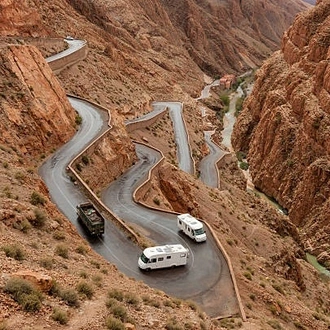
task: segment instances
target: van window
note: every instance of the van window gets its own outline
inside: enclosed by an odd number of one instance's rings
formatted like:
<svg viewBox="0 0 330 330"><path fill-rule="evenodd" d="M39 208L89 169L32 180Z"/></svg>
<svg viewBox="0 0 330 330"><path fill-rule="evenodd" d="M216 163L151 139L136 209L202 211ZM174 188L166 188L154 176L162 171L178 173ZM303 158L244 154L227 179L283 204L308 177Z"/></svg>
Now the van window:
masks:
<svg viewBox="0 0 330 330"><path fill-rule="evenodd" d="M166 256L166 259L171 259L171 256Z"/></svg>
<svg viewBox="0 0 330 330"><path fill-rule="evenodd" d="M198 229L194 231L196 235L201 235L205 233L204 229L203 228L199 228L201 229Z"/></svg>
<svg viewBox="0 0 330 330"><path fill-rule="evenodd" d="M148 263L149 261L149 260L142 252L141 259L144 263Z"/></svg>
<svg viewBox="0 0 330 330"><path fill-rule="evenodd" d="M159 257L158 260L159 261L163 261L165 259L163 257Z"/></svg>
<svg viewBox="0 0 330 330"><path fill-rule="evenodd" d="M150 263L155 263L157 259L156 258L152 258L150 261Z"/></svg>

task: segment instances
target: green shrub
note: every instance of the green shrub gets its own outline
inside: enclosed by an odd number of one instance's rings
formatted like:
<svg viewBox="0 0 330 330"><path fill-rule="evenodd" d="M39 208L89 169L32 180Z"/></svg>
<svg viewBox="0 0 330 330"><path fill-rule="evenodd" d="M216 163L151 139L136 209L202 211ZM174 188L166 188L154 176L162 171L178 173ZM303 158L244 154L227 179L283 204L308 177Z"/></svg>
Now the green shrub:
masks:
<svg viewBox="0 0 330 330"><path fill-rule="evenodd" d="M69 257L68 248L67 246L63 244L58 244L60 245L57 245L55 249L55 253L65 259L68 259Z"/></svg>
<svg viewBox="0 0 330 330"><path fill-rule="evenodd" d="M106 320L106 325L107 329L112 330L125 330L125 326L122 321L117 319L112 316L109 316Z"/></svg>
<svg viewBox="0 0 330 330"><path fill-rule="evenodd" d="M101 287L103 279L103 277L101 275L97 274L93 276L92 279L95 285L99 287Z"/></svg>
<svg viewBox="0 0 330 330"><path fill-rule="evenodd" d="M273 284L272 285L272 286L275 290L284 295L285 293L283 289L280 284L276 283L275 283Z"/></svg>
<svg viewBox="0 0 330 330"><path fill-rule="evenodd" d="M55 308L52 315L52 319L62 325L64 325L68 323L68 315L66 311Z"/></svg>
<svg viewBox="0 0 330 330"><path fill-rule="evenodd" d="M109 310L110 309L117 305L118 303L118 302L115 298L111 298L109 297L106 301L106 306Z"/></svg>
<svg viewBox="0 0 330 330"><path fill-rule="evenodd" d="M89 299L91 299L94 293L94 291L92 287L89 283L85 282L81 282L79 283L78 283L76 288L78 292L79 293L84 295Z"/></svg>
<svg viewBox="0 0 330 330"><path fill-rule="evenodd" d="M111 312L115 317L119 319L123 322L125 322L127 318L127 312L125 307L121 305L117 304L119 305L116 305L111 308Z"/></svg>
<svg viewBox="0 0 330 330"><path fill-rule="evenodd" d="M187 305L194 311L198 310L198 306L197 305L194 301L188 300L187 301Z"/></svg>
<svg viewBox="0 0 330 330"><path fill-rule="evenodd" d="M115 288L108 291L108 296L109 298L113 298L117 300L118 301L123 301L124 297L124 296L123 292Z"/></svg>
<svg viewBox="0 0 330 330"><path fill-rule="evenodd" d="M79 306L79 299L78 295L76 291L72 289L67 289L65 290L60 290L59 293L59 297L70 306L77 307Z"/></svg>
<svg viewBox="0 0 330 330"><path fill-rule="evenodd" d="M138 305L140 301L139 297L135 294L131 292L130 292L125 295L125 299L128 304L132 304L132 305L136 306Z"/></svg>
<svg viewBox="0 0 330 330"><path fill-rule="evenodd" d="M89 158L85 155L83 155L82 158L82 162L86 165L90 164L89 163Z"/></svg>
<svg viewBox="0 0 330 330"><path fill-rule="evenodd" d="M5 288L5 292L11 294L14 300L18 302L23 308L26 312L33 312L37 311L41 308L42 296L41 292L36 288L28 281L23 279L17 278L11 278L6 284Z"/></svg>
<svg viewBox="0 0 330 330"><path fill-rule="evenodd" d="M53 238L57 240L65 240L65 233L64 233L60 231L55 231L53 234Z"/></svg>
<svg viewBox="0 0 330 330"><path fill-rule="evenodd" d="M154 197L153 200L154 203L159 206L160 204L160 200L156 197Z"/></svg>
<svg viewBox="0 0 330 330"><path fill-rule="evenodd" d="M86 271L82 270L81 272L80 270L79 276L85 279L89 278L88 277L88 275Z"/></svg>
<svg viewBox="0 0 330 330"><path fill-rule="evenodd" d="M30 202L31 204L36 206L37 205L44 205L46 201L44 197L37 192L34 191L31 195L30 200Z"/></svg>
<svg viewBox="0 0 330 330"><path fill-rule="evenodd" d="M16 221L13 225L14 228L19 230L23 232L23 233L27 233L31 228L32 227L29 221L25 219L22 221Z"/></svg>
<svg viewBox="0 0 330 330"><path fill-rule="evenodd" d="M76 249L76 252L80 254L85 255L87 253L88 249L87 247L83 245L79 245Z"/></svg>
<svg viewBox="0 0 330 330"><path fill-rule="evenodd" d="M91 265L93 265L95 268L100 269L101 267L100 263L94 260L92 260L90 261Z"/></svg>
<svg viewBox="0 0 330 330"><path fill-rule="evenodd" d="M252 280L252 274L248 271L247 271L243 273L244 277L248 279L248 280Z"/></svg>
<svg viewBox="0 0 330 330"><path fill-rule="evenodd" d="M6 245L8 246L3 246L2 249L5 253L6 257L9 257L14 259L20 261L25 259L25 256L23 250L17 245Z"/></svg>
<svg viewBox="0 0 330 330"><path fill-rule="evenodd" d="M168 320L165 326L165 329L168 330L184 330L184 328L179 325L178 322L175 317L173 317L169 320Z"/></svg>
<svg viewBox="0 0 330 330"><path fill-rule="evenodd" d="M76 125L80 125L82 122L82 117L78 114L76 114L75 121Z"/></svg>
<svg viewBox="0 0 330 330"><path fill-rule="evenodd" d="M47 218L45 213L41 210L39 209L35 209L34 211L34 215L35 215L34 219L31 219L30 222L34 227L39 228L43 227L45 223Z"/></svg>
<svg viewBox="0 0 330 330"><path fill-rule="evenodd" d="M242 170L248 170L249 166L250 165L246 162L240 162L239 165Z"/></svg>
<svg viewBox="0 0 330 330"><path fill-rule="evenodd" d="M230 99L228 95L224 94L220 96L220 98L224 105L228 107L230 103Z"/></svg>
<svg viewBox="0 0 330 330"><path fill-rule="evenodd" d="M245 159L246 157L246 153L245 153L242 151L238 151L236 154L236 156L238 160L238 161L242 162L244 158Z"/></svg>
<svg viewBox="0 0 330 330"><path fill-rule="evenodd" d="M41 309L41 301L39 296L35 294L23 294L19 303L20 303L25 311L30 312L35 312Z"/></svg>

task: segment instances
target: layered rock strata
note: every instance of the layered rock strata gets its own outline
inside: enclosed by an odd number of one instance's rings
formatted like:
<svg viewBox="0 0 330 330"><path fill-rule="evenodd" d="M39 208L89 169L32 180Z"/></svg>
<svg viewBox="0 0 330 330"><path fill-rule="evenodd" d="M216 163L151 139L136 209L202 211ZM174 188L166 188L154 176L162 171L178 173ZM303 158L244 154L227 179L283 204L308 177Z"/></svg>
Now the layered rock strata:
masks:
<svg viewBox="0 0 330 330"><path fill-rule="evenodd" d="M291 221L300 228L307 249L317 255L329 248L330 225L328 212L330 208L330 154L330 64L330 1L324 0L317 3L316 7L299 15L292 26L284 35L281 49L268 59L258 72L253 92L244 104L244 108L235 125L232 141L235 150L246 152L250 166L250 170L255 186L277 201L288 210Z"/></svg>

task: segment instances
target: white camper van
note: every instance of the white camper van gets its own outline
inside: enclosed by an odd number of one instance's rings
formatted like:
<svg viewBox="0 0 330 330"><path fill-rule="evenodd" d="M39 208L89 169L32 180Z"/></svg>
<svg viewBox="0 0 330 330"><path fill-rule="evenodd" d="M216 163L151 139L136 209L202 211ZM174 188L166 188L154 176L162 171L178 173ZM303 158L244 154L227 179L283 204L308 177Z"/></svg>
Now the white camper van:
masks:
<svg viewBox="0 0 330 330"><path fill-rule="evenodd" d="M193 239L197 242L201 242L206 241L206 234L203 227L203 223L198 220L189 214L182 214L177 216L177 223L179 230L181 230L188 236Z"/></svg>
<svg viewBox="0 0 330 330"><path fill-rule="evenodd" d="M146 248L139 258L138 263L139 267L144 270L148 270L162 268L179 266L187 264L187 259L189 255L189 250L180 244L174 244L172 245L157 246Z"/></svg>

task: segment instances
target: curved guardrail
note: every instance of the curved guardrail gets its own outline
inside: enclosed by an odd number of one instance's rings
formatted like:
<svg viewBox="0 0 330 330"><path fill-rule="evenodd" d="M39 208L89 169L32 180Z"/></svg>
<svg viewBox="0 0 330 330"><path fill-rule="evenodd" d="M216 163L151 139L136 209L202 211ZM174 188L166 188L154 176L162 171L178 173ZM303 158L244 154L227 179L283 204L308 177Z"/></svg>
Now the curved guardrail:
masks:
<svg viewBox="0 0 330 330"><path fill-rule="evenodd" d="M87 151L94 147L94 145L103 139L111 130L111 115L109 110L95 103L78 96L68 95L73 98L79 99L92 104L96 107L103 111L107 111L109 118L108 123L109 129L103 133L89 145L87 146L69 163L68 168L79 184L84 190L95 204L99 207L127 233L129 238L130 238L136 242L141 246L146 246L146 240L139 235L128 226L126 225L124 221L112 213L110 209L102 202L75 170L74 167L75 162L79 161ZM239 307L241 319L246 322L246 316L239 293L232 265L229 257L221 243L208 223L200 219L202 221L206 224L212 235L217 243L219 249L225 258L229 269ZM52 68L59 72L68 66L73 64L86 57L87 53L86 46L87 48L87 42L82 49L77 50L78 55L72 57L68 60L63 60L63 58L49 62ZM160 153L162 157L160 159L148 172L148 178L134 191L133 196L134 201L148 208L164 212L175 214L180 214L176 212L167 211L147 205L137 200L136 195L138 190L149 183L151 179L152 173L164 160L165 158L163 154L159 149L152 147L152 148ZM56 65L51 63L56 63Z"/></svg>

